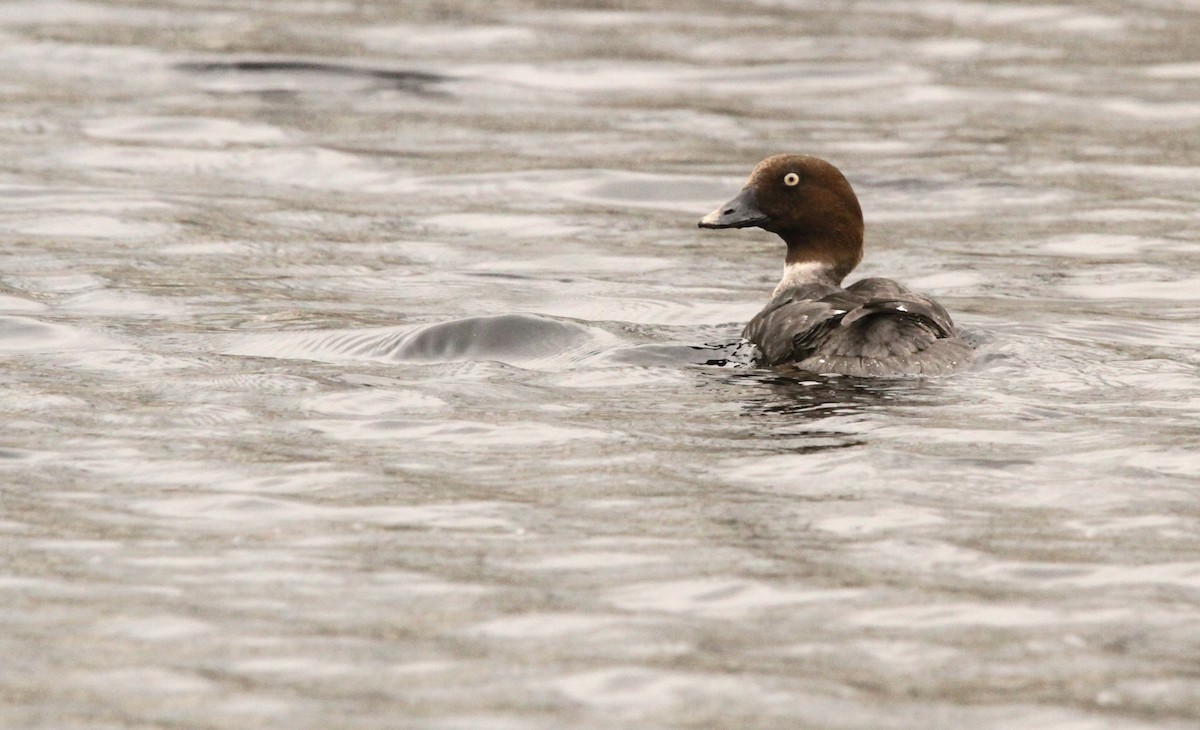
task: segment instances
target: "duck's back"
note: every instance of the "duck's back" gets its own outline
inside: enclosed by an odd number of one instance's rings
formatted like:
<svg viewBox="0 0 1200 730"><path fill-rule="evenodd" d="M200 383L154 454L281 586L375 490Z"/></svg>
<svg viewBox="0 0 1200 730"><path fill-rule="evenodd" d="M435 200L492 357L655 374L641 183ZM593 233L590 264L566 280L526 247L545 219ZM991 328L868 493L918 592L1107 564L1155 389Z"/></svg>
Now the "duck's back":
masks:
<svg viewBox="0 0 1200 730"><path fill-rule="evenodd" d="M888 279L873 278L862 280L845 289L827 284L808 284L780 292L748 324L742 336L759 347L763 363L774 366L787 366L818 373L835 373L858 376L871 375L942 374L972 361L973 349L956 335L952 319L939 304Z"/></svg>

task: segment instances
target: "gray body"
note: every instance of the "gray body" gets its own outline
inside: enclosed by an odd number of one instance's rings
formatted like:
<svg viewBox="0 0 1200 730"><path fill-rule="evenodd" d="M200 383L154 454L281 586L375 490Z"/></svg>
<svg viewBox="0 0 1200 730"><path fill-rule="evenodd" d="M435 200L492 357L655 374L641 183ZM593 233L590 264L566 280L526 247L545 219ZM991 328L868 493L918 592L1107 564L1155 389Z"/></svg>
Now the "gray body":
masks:
<svg viewBox="0 0 1200 730"><path fill-rule="evenodd" d="M952 320L941 305L888 279L869 278L845 288L826 283L809 283L779 291L745 328L743 337L758 346L762 365L783 366L804 371L860 376L945 374L973 360L973 348L956 334Z"/></svg>

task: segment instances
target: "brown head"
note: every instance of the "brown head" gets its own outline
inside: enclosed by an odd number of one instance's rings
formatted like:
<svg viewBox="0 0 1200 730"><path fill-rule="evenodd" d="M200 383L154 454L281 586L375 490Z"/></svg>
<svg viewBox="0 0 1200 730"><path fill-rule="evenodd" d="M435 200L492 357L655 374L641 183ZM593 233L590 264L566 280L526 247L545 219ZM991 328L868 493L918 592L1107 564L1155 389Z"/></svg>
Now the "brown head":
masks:
<svg viewBox="0 0 1200 730"><path fill-rule="evenodd" d="M861 261L864 225L860 205L850 185L840 171L828 162L811 156L782 154L767 158L756 166L740 194L702 219L698 225L703 228L730 228L759 227L779 235L787 244L786 264L810 264L828 267L828 276L837 284Z"/></svg>

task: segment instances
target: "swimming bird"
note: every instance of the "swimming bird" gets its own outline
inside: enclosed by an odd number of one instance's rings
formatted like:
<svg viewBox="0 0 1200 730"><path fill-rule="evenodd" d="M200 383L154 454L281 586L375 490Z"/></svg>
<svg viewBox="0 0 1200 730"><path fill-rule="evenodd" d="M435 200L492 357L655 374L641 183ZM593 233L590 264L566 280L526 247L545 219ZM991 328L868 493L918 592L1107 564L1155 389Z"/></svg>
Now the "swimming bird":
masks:
<svg viewBox="0 0 1200 730"><path fill-rule="evenodd" d="M701 219L699 227L715 229L756 227L778 234L787 245L784 273L769 302L745 327L742 337L758 346L760 364L823 374L860 376L944 374L973 361L973 347L957 335L951 317L939 303L886 278L867 278L843 288L841 282L862 260L864 225L860 204L849 182L835 166L817 157L782 153L759 162L739 195Z"/></svg>

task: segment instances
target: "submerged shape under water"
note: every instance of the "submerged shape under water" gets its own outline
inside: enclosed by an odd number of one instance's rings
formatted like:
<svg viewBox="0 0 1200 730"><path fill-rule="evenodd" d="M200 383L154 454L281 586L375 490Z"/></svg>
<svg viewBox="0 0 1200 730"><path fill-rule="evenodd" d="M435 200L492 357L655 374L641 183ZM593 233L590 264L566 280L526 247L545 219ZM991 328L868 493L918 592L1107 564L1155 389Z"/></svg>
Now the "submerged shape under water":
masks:
<svg viewBox="0 0 1200 730"><path fill-rule="evenodd" d="M1 548L0 726L27 728L780 728L1192 728L1200 721L1200 516L1198 296L1200 181L1197 11L1179 4L857 3L838 10L807 2L571 4L526 0L503 3L81 2L0 4L0 417ZM860 277L885 276L938 298L979 351L973 369L935 380L787 376L753 367L737 336L777 284L782 250L769 236L705 237L694 221L739 186L749 165L776 151L821 155L845 171L862 201L868 234Z"/></svg>

